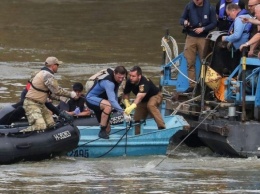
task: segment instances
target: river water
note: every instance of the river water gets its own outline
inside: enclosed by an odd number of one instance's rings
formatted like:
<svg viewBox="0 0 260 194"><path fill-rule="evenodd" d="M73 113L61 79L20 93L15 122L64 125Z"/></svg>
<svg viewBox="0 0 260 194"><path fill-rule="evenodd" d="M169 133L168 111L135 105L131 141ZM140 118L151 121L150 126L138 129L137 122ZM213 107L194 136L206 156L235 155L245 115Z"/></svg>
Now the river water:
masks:
<svg viewBox="0 0 260 194"><path fill-rule="evenodd" d="M184 36L178 23L179 18L187 0L75 0L1 0L0 17L0 104L18 102L20 93L30 76L30 72L41 68L46 57L54 55L64 62L56 75L61 86L69 89L76 80L84 84L90 75L103 68L120 65L124 65L128 68L134 65L140 65L143 69L154 81L158 83L162 54L161 39L164 35L167 28L176 40L181 51L184 45ZM125 157L92 159L64 157L38 162L23 162L11 165L3 165L0 174L0 193L148 193L152 194L171 193L260 193L260 161L256 158L239 159L223 157L216 155L206 148L189 148L184 145L173 151L169 150L168 155L143 157Z"/></svg>

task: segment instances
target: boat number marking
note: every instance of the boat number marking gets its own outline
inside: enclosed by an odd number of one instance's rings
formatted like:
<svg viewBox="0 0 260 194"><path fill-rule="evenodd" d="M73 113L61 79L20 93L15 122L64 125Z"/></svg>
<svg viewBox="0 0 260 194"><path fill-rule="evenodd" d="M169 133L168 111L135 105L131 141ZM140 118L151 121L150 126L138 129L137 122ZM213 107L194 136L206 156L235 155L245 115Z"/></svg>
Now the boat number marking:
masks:
<svg viewBox="0 0 260 194"><path fill-rule="evenodd" d="M53 136L55 139L57 141L71 137L71 133L68 131L63 131L65 132L58 133L53 135Z"/></svg>
<svg viewBox="0 0 260 194"><path fill-rule="evenodd" d="M68 153L67 155L71 157L83 157L88 158L89 157L89 153L88 149L76 148L78 149L75 149Z"/></svg>

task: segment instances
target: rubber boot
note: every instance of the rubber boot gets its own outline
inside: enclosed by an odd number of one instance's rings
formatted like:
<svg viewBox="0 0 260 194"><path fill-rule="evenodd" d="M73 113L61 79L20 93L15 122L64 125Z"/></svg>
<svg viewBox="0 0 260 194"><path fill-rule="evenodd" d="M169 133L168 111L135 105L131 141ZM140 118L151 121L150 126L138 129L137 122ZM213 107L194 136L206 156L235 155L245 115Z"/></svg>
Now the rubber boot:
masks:
<svg viewBox="0 0 260 194"><path fill-rule="evenodd" d="M105 139L109 139L109 136L106 131L107 126L101 126L100 125L101 129L98 136L101 138Z"/></svg>

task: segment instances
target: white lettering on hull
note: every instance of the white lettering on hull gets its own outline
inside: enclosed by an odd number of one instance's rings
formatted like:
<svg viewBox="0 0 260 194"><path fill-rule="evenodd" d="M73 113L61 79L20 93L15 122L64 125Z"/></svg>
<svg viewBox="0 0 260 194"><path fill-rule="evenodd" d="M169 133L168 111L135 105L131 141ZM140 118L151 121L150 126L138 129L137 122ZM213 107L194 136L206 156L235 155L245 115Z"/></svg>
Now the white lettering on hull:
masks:
<svg viewBox="0 0 260 194"><path fill-rule="evenodd" d="M57 134L54 134L53 136L55 139L57 141L71 137L71 133L69 131L65 131Z"/></svg>

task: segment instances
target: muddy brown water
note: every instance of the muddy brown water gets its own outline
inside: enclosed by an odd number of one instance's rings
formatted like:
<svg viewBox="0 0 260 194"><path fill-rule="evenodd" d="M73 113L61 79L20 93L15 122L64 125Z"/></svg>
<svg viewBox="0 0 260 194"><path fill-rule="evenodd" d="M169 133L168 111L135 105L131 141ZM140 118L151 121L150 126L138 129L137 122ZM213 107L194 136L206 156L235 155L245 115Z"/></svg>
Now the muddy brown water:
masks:
<svg viewBox="0 0 260 194"><path fill-rule="evenodd" d="M103 68L119 65L124 65L128 68L134 65L140 65L146 74L158 83L162 54L161 39L168 27L170 33L177 41L180 52L183 48L184 36L178 23L181 12L188 0L66 0L1 0L0 13L0 104L15 102L19 99L20 93L30 76L30 72L41 68L46 57L53 55L64 61L64 65L60 67L56 76L62 86L69 89L76 80L84 84L86 80L90 75ZM17 164L1 166L0 181L0 193L123 193L145 193L149 194L188 193L200 194L233 193L260 193L260 175L259 171L260 165L258 158L239 159L222 157L216 155L206 148L188 148L183 145L173 152L170 157L164 156L101 158L95 159L64 157L38 162L22 162ZM159 162L160 166L155 167Z"/></svg>

